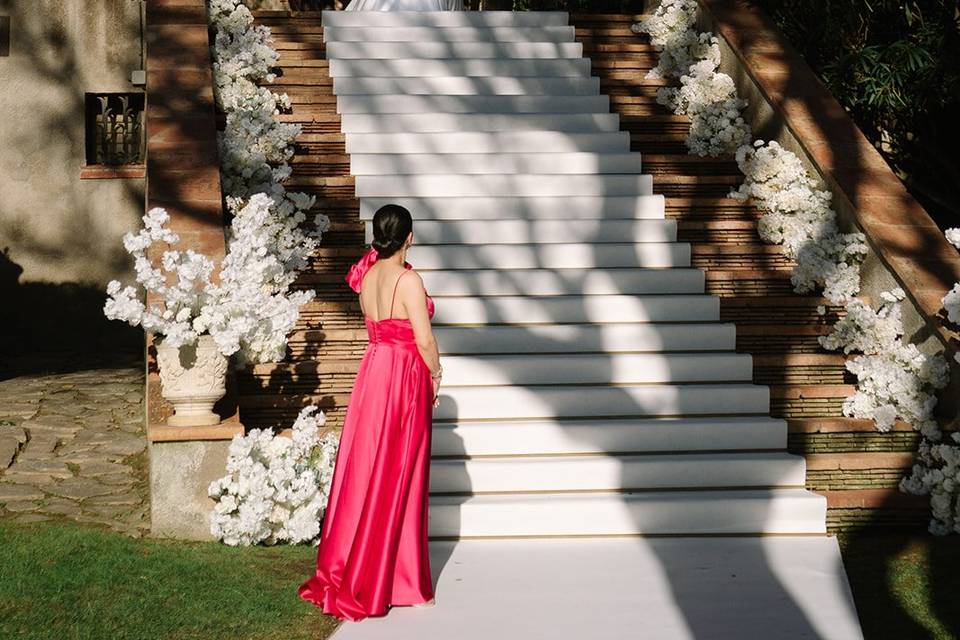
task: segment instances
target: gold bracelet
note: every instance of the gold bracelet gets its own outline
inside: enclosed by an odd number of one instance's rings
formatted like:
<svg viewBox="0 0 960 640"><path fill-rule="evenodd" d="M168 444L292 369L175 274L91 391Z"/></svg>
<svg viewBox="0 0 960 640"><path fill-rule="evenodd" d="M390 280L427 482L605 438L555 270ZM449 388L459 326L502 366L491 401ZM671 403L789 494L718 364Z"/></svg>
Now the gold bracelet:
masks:
<svg viewBox="0 0 960 640"><path fill-rule="evenodd" d="M435 380L438 380L442 378L442 375L443 371L442 367L443 366L439 367L436 373L431 373L431 378Z"/></svg>

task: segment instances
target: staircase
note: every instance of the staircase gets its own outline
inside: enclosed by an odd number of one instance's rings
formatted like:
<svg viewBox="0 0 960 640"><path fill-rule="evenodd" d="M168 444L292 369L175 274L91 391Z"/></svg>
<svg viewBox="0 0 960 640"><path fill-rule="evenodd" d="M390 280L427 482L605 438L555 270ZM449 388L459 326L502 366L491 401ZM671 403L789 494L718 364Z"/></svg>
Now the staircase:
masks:
<svg viewBox="0 0 960 640"><path fill-rule="evenodd" d="M586 17L574 28L565 12L309 13L257 12L277 38L284 70L273 87L292 96L295 112L285 118L305 125L289 187L315 193L334 225L312 271L300 282L319 291L291 345L290 362L256 366L240 378L244 424L260 426L292 415L305 401L320 402L336 424L341 415L366 337L354 296L341 281L348 265L361 254L362 226L383 203L403 203L415 217L411 260L438 304L434 324L445 372L440 408L435 410L430 522L439 603L449 593L447 613L393 612L391 626L372 623L342 631L348 637L465 637L490 571L519 583L540 577L515 595L526 603L523 637L562 637L557 608L579 606L589 583L594 616L610 607L609 633L592 637L622 637L625 609L678 631L657 637L740 637L763 629L764 637L860 637L835 541L826 532L826 499L805 489L805 460L787 452L787 421L770 413L784 403L768 383L781 384L783 358L737 352L745 339L738 324L762 328L744 335L766 346L764 322L809 324L820 301L790 294L789 264L777 249L756 243L754 208L723 196L741 180L733 161L687 157L683 141L688 123L654 104L657 82L641 80L656 54L628 28L632 18ZM657 588L674 589L676 620L644 598L632 606L617 599L627 565L635 572L679 571L679 583L694 574L711 605L728 612L752 610L702 635L674 580ZM776 574L772 593L791 594L768 611L738 589L745 583L754 587ZM579 558L592 558L586 573L545 576ZM531 591L561 594L548 607L529 601ZM783 613L785 600L808 615ZM643 542L647 536L671 536L669 542ZM805 362L819 376L824 362ZM699 567L677 568L697 556ZM785 632L769 632L774 620Z"/></svg>

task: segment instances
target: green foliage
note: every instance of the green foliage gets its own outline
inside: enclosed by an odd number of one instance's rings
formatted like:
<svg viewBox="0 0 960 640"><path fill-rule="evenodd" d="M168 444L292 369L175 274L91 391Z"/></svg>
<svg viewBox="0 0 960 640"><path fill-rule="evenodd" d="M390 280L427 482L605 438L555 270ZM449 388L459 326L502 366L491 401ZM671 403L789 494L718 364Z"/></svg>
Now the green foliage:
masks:
<svg viewBox="0 0 960 640"><path fill-rule="evenodd" d="M960 138L960 11L957 0L853 0L844 3L831 0L751 0L771 16L861 128L918 197L945 226L960 223L960 167L955 150Z"/></svg>

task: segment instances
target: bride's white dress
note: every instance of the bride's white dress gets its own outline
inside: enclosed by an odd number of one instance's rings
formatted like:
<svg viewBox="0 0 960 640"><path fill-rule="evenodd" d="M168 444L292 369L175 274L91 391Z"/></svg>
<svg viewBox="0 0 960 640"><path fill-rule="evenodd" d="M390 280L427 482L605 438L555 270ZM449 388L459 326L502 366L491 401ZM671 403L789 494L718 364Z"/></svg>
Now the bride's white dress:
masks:
<svg viewBox="0 0 960 640"><path fill-rule="evenodd" d="M463 0L352 0L344 10L365 11L442 11L463 10Z"/></svg>

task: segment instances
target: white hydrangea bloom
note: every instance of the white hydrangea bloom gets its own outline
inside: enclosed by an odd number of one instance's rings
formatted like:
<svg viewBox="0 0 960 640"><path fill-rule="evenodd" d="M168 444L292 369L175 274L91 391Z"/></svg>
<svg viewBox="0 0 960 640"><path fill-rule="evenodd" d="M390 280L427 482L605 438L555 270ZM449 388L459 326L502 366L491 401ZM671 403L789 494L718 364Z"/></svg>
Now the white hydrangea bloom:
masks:
<svg viewBox="0 0 960 640"><path fill-rule="evenodd" d="M226 544L237 545L319 542L320 523L327 505L339 441L333 432L320 438L319 429L324 423L324 415L314 406L303 408L292 428L292 438L274 435L270 430L254 429L245 435L236 435L230 445L227 462L227 475L211 483L207 493L216 503L210 517L211 533Z"/></svg>

